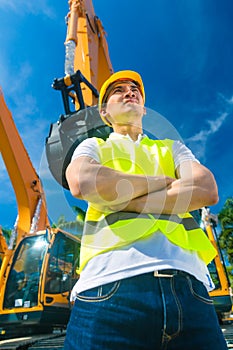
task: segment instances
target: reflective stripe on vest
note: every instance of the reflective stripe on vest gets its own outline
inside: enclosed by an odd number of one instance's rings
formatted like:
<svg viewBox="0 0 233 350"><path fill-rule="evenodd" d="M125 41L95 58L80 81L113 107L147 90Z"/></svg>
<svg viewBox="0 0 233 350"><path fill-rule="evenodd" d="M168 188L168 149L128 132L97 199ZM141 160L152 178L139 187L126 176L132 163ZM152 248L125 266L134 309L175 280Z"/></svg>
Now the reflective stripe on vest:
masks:
<svg viewBox="0 0 233 350"><path fill-rule="evenodd" d="M139 239L143 239L158 231L162 232L171 242L185 249L196 251L202 260L207 264L215 257L216 251L204 232L189 213L179 215L151 214L143 214L128 212L103 212L97 209L95 205L89 204L82 241L80 260L80 267L79 271L81 271L89 260L96 255L121 247L131 244ZM172 150L173 140L151 140L146 137L138 145L127 139L119 139L112 141L105 141L97 139L100 159L102 164L123 172L135 174L158 175L164 174L168 176L175 177L175 171Z"/></svg>

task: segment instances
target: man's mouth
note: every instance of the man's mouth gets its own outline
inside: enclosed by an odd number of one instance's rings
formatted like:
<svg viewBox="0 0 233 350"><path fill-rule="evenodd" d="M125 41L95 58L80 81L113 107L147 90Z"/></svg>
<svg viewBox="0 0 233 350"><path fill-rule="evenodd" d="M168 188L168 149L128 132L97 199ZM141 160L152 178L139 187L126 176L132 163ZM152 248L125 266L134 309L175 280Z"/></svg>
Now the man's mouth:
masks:
<svg viewBox="0 0 233 350"><path fill-rule="evenodd" d="M131 103L138 103L137 99L126 99L128 100L124 100L124 104Z"/></svg>

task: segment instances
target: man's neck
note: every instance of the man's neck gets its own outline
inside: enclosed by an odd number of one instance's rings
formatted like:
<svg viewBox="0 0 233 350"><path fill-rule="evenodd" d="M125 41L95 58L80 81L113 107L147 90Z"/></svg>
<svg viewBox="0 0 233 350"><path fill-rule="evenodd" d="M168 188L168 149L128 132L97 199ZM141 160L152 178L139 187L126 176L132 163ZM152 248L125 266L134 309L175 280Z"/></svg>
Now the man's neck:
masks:
<svg viewBox="0 0 233 350"><path fill-rule="evenodd" d="M129 125L125 125L115 124L113 128L114 132L124 135L129 135L133 141L137 141L138 140L138 136L143 133L142 131L142 127L140 126Z"/></svg>

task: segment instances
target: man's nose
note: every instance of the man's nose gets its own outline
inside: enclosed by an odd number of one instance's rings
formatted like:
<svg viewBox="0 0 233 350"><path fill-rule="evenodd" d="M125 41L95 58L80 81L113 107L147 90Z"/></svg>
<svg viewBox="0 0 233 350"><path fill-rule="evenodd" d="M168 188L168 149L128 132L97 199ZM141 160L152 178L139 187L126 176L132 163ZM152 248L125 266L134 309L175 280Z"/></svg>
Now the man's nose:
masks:
<svg viewBox="0 0 233 350"><path fill-rule="evenodd" d="M130 97L135 97L136 96L134 91L133 91L129 88L127 88L124 94L126 98L127 97L129 96Z"/></svg>

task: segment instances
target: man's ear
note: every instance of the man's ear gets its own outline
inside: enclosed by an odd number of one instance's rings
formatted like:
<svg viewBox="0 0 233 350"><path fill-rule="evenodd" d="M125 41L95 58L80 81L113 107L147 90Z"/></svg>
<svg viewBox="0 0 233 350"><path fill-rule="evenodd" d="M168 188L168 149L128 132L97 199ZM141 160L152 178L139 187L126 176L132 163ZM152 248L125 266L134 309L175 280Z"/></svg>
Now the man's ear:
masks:
<svg viewBox="0 0 233 350"><path fill-rule="evenodd" d="M107 114L107 113L106 109L102 107L100 111L101 116L105 118Z"/></svg>
<svg viewBox="0 0 233 350"><path fill-rule="evenodd" d="M106 119L106 124L110 126L112 126L112 124L109 119L108 117L110 116L109 113L104 109L106 108L102 108L100 111L101 116L105 121Z"/></svg>

